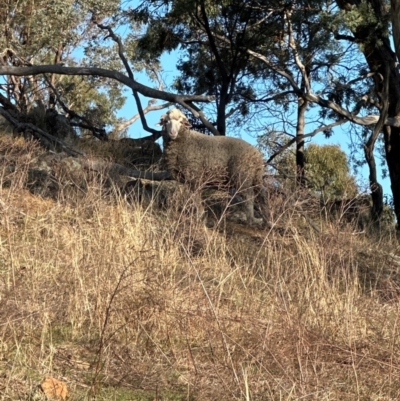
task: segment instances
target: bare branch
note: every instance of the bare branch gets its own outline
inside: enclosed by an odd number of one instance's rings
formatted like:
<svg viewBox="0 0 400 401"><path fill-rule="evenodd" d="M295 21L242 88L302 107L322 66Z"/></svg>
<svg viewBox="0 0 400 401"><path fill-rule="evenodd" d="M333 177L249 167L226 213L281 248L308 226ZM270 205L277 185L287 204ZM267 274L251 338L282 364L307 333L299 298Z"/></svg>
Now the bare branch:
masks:
<svg viewBox="0 0 400 401"><path fill-rule="evenodd" d="M343 119L328 125L322 126L316 129L310 133L303 135L300 137L295 137L288 142L284 145L268 159L266 163L268 164L276 157L291 146L292 145L297 142L302 141L306 138L310 138L321 132L329 130L339 125L341 125L349 121L347 119Z"/></svg>
<svg viewBox="0 0 400 401"><path fill-rule="evenodd" d="M148 102L148 106L144 109L143 108L143 113L146 114L152 111L162 110L163 109L170 106L172 104L169 102L158 105L153 105L154 99L153 99ZM120 124L119 123L116 127L116 132L120 132L122 131L131 125L135 122L140 118L140 114L136 114L136 115Z"/></svg>
<svg viewBox="0 0 400 401"><path fill-rule="evenodd" d="M258 21L257 21L253 24L249 24L247 28L249 30L260 25L272 15L276 11L272 10L269 10L269 13L268 13L262 18Z"/></svg>
<svg viewBox="0 0 400 401"><path fill-rule="evenodd" d="M292 13L289 10L285 12L285 18L287 22L288 26L289 40L289 45L293 52L294 58L297 65L301 72L304 84L306 88L306 92L309 93L311 92L311 88L309 78L305 67L300 58L296 45L293 34L293 29L292 25L291 18Z"/></svg>
<svg viewBox="0 0 400 401"><path fill-rule="evenodd" d="M144 116L151 111L160 110L167 107L171 105L170 102L159 105L154 105L154 99L149 100L147 107L143 110L140 99L136 91L132 89L133 93L138 109L138 114L134 116L130 119L121 124L117 128L117 132L121 131L125 129L136 121L140 118L143 127L146 131L151 132L155 140L161 136L160 131L156 130L150 129ZM118 54L120 58L123 63L128 75L130 79L134 80L134 75L124 54L124 49L122 43L120 39L113 31L111 27L95 22L98 27L109 32L109 36L117 43L118 47ZM155 75L158 82L158 89L163 92L163 85L155 69L151 69Z"/></svg>
<svg viewBox="0 0 400 401"><path fill-rule="evenodd" d="M129 78L134 81L134 77L132 71L126 58L124 54L124 49L121 41L119 37L115 34L110 26L108 26L104 25L99 22L97 22L94 17L93 19L92 19L99 28L103 30L107 30L109 34L109 37L111 37L113 41L117 43L118 47L118 54L127 72Z"/></svg>
<svg viewBox="0 0 400 401"><path fill-rule="evenodd" d="M94 67L67 67L59 65L42 65L38 66L19 67L5 66L0 66L0 75L6 75L23 76L36 75L46 73L54 73L62 75L95 76L103 77L113 79L134 90L146 97L155 98L162 100L180 104L187 108L186 102L210 102L214 100L214 96L188 95L179 95L155 89L142 84L117 71Z"/></svg>
<svg viewBox="0 0 400 401"><path fill-rule="evenodd" d="M118 44L118 52L119 56L123 63L130 79L134 81L134 76L124 55L124 51L122 43L119 37L115 35L111 27L103 25L99 23L95 22L99 28L107 30L109 32L109 36ZM200 109L194 106L191 101L186 103L178 101L179 104L190 111L195 117L199 117L205 126L211 130L215 135L219 135L219 133L211 123L206 119L204 115L200 110ZM145 114L142 107L140 99L138 95L138 91L132 88L133 93L138 109L139 114L142 124L143 128L147 131L153 134L155 140L159 138L162 134L157 130L155 130L149 127L145 118Z"/></svg>
<svg viewBox="0 0 400 401"><path fill-rule="evenodd" d="M219 136L220 134L218 130L211 124L205 116L203 112L191 102L188 102L189 107L186 107L194 116L199 118L206 128L208 128L215 136Z"/></svg>
<svg viewBox="0 0 400 401"><path fill-rule="evenodd" d="M94 20L94 21L99 28L103 30L107 30L111 38L118 46L118 54L124 66L129 78L135 82L133 73L126 58L124 54L124 49L121 40L113 31L111 27L102 24ZM160 131L149 127L146 120L141 103L140 99L137 89L131 88L138 110L142 125L144 130L151 133L154 137L154 140L158 139L161 136Z"/></svg>
<svg viewBox="0 0 400 401"><path fill-rule="evenodd" d="M279 75L287 79L297 95L313 103L318 104L323 107L328 108L336 112L339 116L359 125L367 126L372 125L377 123L379 119L379 115L372 115L361 117L356 116L355 114L343 108L336 103L325 99L313 93L304 93L298 86L291 75L280 69L268 60L266 57L259 53L249 50L247 50L249 54L264 62L274 71ZM384 125L395 127L400 127L400 117L387 117L384 122Z"/></svg>
<svg viewBox="0 0 400 401"><path fill-rule="evenodd" d="M247 52L254 57L257 58L262 61L270 68L279 75L287 79L297 95L302 96L303 96L303 93L296 83L292 75L285 71L280 69L271 62L268 58L261 54L248 49Z"/></svg>

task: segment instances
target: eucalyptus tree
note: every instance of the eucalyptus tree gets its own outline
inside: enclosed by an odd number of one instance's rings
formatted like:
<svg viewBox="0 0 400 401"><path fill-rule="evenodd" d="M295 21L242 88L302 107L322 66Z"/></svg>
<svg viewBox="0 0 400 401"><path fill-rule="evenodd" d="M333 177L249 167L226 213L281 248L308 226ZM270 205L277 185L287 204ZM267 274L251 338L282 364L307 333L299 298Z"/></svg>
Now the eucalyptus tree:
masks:
<svg viewBox="0 0 400 401"><path fill-rule="evenodd" d="M325 113L318 119L318 112L310 109L315 100L303 95L308 92L322 92L331 86L327 77L344 57L344 49L334 41L327 16L331 10L331 3L327 1L299 1L288 3L280 0L248 1L226 0L217 4L208 0L171 1L145 0L132 14L132 19L147 22L148 29L138 44L138 57L158 58L165 50L180 49L183 54L176 64L180 74L174 85L182 93L205 93L215 95L216 128L219 134L225 134L227 121L235 122L243 128L245 119L255 116L254 121L262 121L258 126L258 133L273 131L280 120L280 130L295 138L298 182L304 185L304 147L306 122L314 121L313 135L321 131L330 132L333 127L343 122Z"/></svg>
<svg viewBox="0 0 400 401"><path fill-rule="evenodd" d="M1 0L0 13L0 28L4 34L0 36L0 65L18 67L40 65L67 65L71 67L78 66L99 66L112 70L121 70L123 66L121 60L116 55L115 44L105 41L106 34L100 30L96 22L107 21L115 27L123 23L120 0L105 1L101 0L92 0L83 2L74 0L35 1L29 0ZM0 84L0 104L8 109L13 109L14 113L31 114L53 108L72 117L83 117L75 120L81 126L93 123L98 126L109 124L118 127L122 123L115 115L125 102L121 83L96 76L62 76L52 73L34 76L24 76L8 75ZM120 129L126 129L127 123Z"/></svg>
<svg viewBox="0 0 400 401"><path fill-rule="evenodd" d="M133 20L146 22L148 28L145 34L138 43L137 57L152 60L158 57L164 52L179 49L181 54L176 67L181 72L174 85L178 93L201 93L215 96L213 113L215 117L215 134L225 135L228 118L242 122L243 118L248 112L248 99L255 97L254 81L266 72L265 66L258 62L251 61L251 56L246 49L256 47L261 41L265 48L272 45L279 21L279 17L271 16L268 20L260 14L259 4L258 0L242 1L227 0L220 2L201 0L190 0L186 1L176 0L145 0L131 15Z"/></svg>
<svg viewBox="0 0 400 401"><path fill-rule="evenodd" d="M399 4L398 0L389 1L385 0L353 0L348 2L337 0L337 4L341 11L340 18L335 21L336 39L347 42L356 44L363 55L373 78L373 84L374 92L367 98L379 113L379 119L375 122L375 126L366 143L365 150L366 159L370 167L370 180L374 205L374 212L377 216L383 211L382 189L377 180L375 162L373 155L374 146L381 133L383 133L386 160L390 177L395 212L398 223L400 219L400 160L398 156L400 151L400 124L398 120L400 109L400 75L397 67L399 59L391 45L391 41L393 37L397 52L399 48L399 25L398 17ZM393 20L393 32L391 24Z"/></svg>
<svg viewBox="0 0 400 401"><path fill-rule="evenodd" d="M322 110L314 107L314 102L302 94L309 92L316 92L323 93L331 90L331 78L341 69L340 65L345 55L344 49L332 40L332 36L326 16L330 7L330 2L318 1L299 1L290 4L281 1L273 3L274 7L269 4L262 3L259 7L260 18L268 20L274 15L279 22L272 46L266 49L261 40L255 47L248 47L247 52L252 56L251 61L263 64L265 73L263 75L265 90L260 90L256 99L248 99L267 115L270 114L275 121L281 121L282 132L292 137L293 141L285 141L287 146L290 142L296 144L296 166L298 183L305 186L305 167L304 148L306 138L310 138L320 132L330 135L333 127L344 121L337 121L336 116L329 115ZM312 133L305 133L306 126L314 126Z"/></svg>
<svg viewBox="0 0 400 401"><path fill-rule="evenodd" d="M381 79L385 75L383 70L393 65L388 58L391 52L388 40L388 16L384 11L383 3L374 10L365 2L360 2L359 7L348 3L343 6L349 15L345 19L342 12L331 2L304 2L298 1L291 3L277 2L275 8L271 8L270 4L260 3L259 9L264 9L266 18L274 14L282 14L282 27L278 32L280 38L276 46L265 49L261 42L258 48L247 48L248 53L266 65L274 74L269 73L270 83L264 99L257 98L256 102L273 100L284 105L288 111L293 102L297 102L297 121L292 124L296 131L295 139L284 144L283 149L293 143L297 143L297 166L300 182L304 182L302 174L304 163L303 140L322 131L330 134L333 127L348 122L352 122L364 126L376 125L362 145L370 170L370 185L373 201L373 216L378 219L383 209L383 201L382 190L377 178L374 153L375 142L383 126L397 127L396 115L389 116L385 111L390 102L379 101L388 97L389 89L396 93L399 82L390 84L389 80ZM323 120L321 126L308 133L304 132L306 110L316 105L320 107L319 115ZM368 54L366 62L360 62L359 44L372 42L372 46L360 48ZM374 46L384 48L374 59ZM400 182L400 170L390 177ZM359 39L347 33L352 29L359 35ZM374 13L384 13L380 21ZM365 115L377 110L380 115ZM375 87L375 94L371 89L372 83ZM391 76L397 77L397 70ZM288 117L286 112L282 121ZM278 85L270 84L278 81ZM375 65L371 63L373 58Z"/></svg>

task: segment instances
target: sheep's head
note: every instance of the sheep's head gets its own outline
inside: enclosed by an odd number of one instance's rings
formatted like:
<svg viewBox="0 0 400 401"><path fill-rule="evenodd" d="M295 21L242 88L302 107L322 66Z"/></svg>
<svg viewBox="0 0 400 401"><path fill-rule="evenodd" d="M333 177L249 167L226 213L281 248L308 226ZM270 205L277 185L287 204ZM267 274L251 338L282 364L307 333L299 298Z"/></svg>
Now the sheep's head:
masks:
<svg viewBox="0 0 400 401"><path fill-rule="evenodd" d="M191 127L191 125L184 114L177 109L171 109L167 114L166 122L164 126L171 140L177 139L178 133L182 126L187 127Z"/></svg>

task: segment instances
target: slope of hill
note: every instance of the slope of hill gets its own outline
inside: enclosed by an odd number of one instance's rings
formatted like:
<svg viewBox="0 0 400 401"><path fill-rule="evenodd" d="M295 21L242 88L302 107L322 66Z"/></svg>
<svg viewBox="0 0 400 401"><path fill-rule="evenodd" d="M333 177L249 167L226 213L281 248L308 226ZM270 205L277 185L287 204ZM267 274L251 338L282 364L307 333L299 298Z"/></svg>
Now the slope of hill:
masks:
<svg viewBox="0 0 400 401"><path fill-rule="evenodd" d="M35 387L47 374L67 383L71 400L382 400L400 399L400 275L400 250L395 236L364 235L352 227L334 222L319 223L316 230L287 203L269 202L269 228L258 230L220 220L211 229L192 218L183 199L173 202L177 207L161 208L154 202L131 202L99 172L82 175L74 160L42 162L51 157L33 143L1 136L0 144L0 400L35 399ZM42 163L45 179L40 181L38 163Z"/></svg>

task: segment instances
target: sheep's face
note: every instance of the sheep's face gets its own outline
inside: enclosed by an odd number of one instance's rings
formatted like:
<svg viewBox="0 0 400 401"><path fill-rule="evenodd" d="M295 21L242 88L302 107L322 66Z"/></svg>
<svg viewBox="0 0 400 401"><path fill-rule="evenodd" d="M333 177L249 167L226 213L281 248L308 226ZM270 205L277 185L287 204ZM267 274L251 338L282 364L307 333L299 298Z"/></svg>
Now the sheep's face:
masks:
<svg viewBox="0 0 400 401"><path fill-rule="evenodd" d="M182 126L189 127L191 127L191 125L187 120L186 118L181 118L177 119L169 119L165 124L167 132L169 136L172 140L176 139L179 131Z"/></svg>

